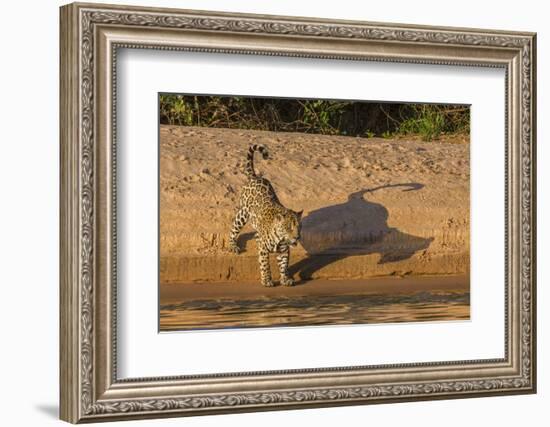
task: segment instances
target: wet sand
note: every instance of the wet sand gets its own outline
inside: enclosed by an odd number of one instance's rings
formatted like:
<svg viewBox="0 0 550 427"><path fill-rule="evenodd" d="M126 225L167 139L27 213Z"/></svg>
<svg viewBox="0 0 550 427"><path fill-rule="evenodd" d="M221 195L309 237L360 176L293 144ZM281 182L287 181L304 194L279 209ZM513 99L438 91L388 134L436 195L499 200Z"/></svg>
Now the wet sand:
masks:
<svg viewBox="0 0 550 427"><path fill-rule="evenodd" d="M264 288L258 282L230 283L204 283L166 284L160 286L160 331L203 329L323 325L399 322L461 320L470 319L469 280L467 275L451 276L378 278L355 280L312 280L299 283L293 287L277 286L273 288Z"/></svg>

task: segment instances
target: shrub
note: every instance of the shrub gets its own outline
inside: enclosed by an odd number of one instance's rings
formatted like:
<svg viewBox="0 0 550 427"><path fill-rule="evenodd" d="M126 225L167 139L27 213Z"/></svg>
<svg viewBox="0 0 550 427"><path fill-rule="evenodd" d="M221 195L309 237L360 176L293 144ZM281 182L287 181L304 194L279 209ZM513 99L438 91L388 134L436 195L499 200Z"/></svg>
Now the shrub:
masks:
<svg viewBox="0 0 550 427"><path fill-rule="evenodd" d="M406 135L419 135L425 140L437 139L442 133L469 133L470 118L468 106L414 104L380 103L353 101L325 100L308 100L277 98L261 98L230 96L205 96L166 94L161 94L159 101L159 119L162 124L276 131L300 132L368 137L380 136L388 139L397 134Z"/></svg>

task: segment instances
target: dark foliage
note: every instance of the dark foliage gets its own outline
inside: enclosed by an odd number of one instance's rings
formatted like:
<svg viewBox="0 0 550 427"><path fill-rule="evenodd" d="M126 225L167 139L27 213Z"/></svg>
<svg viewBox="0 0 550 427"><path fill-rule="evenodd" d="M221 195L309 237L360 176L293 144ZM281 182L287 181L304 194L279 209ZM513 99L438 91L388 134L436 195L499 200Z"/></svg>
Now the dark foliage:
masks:
<svg viewBox="0 0 550 427"><path fill-rule="evenodd" d="M380 103L353 101L269 98L202 96L164 94L160 96L160 124L264 130L283 132L298 132L366 137L381 136L386 137L399 134L418 135L427 140L437 139L441 134L469 133L470 119L470 110L468 106L460 105L411 104L397 103Z"/></svg>

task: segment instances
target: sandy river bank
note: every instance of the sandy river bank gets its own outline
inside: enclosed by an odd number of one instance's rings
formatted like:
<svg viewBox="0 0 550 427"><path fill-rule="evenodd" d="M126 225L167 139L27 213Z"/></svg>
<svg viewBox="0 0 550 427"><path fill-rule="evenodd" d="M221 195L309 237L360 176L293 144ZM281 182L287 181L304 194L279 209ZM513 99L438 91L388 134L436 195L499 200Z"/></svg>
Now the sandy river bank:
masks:
<svg viewBox="0 0 550 427"><path fill-rule="evenodd" d="M359 279L382 276L467 274L469 269L469 143L425 142L419 140L342 137L289 133L168 126L160 127L160 276L162 284L190 282L255 282L259 276L253 230L245 228L239 241L244 252L238 256L227 252L227 239L239 190L245 180L242 170L249 143L263 143L270 149L271 160L256 160L256 169L271 181L282 203L289 208L304 211L302 243L291 252L291 270L297 279Z"/></svg>

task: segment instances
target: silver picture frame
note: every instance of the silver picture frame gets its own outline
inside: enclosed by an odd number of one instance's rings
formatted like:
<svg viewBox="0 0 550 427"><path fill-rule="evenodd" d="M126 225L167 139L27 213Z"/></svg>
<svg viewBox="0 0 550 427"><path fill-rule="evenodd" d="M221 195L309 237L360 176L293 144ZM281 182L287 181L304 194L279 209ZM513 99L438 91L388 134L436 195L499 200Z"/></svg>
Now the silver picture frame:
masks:
<svg viewBox="0 0 550 427"><path fill-rule="evenodd" d="M60 418L72 423L254 411L529 393L536 392L536 210L535 153L536 35L532 33L346 21L77 3L60 8L60 140L61 147L60 262ZM501 359L308 369L123 380L117 379L116 288L116 108L116 64L118 48L194 51L233 54L290 56L308 58L492 67L504 68L506 75L505 102L506 172L505 251L505 357Z"/></svg>

